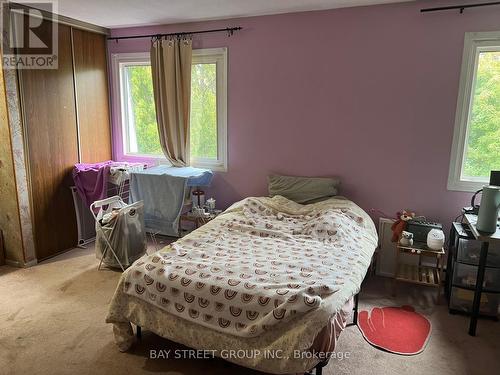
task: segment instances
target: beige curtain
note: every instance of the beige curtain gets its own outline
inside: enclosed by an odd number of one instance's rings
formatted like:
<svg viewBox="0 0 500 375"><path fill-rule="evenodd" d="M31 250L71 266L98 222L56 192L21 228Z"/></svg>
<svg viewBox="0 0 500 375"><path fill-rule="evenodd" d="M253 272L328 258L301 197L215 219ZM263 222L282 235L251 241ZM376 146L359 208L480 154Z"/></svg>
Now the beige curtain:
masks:
<svg viewBox="0 0 500 375"><path fill-rule="evenodd" d="M189 166L189 127L191 83L192 42L191 38L177 38L165 39L161 38L153 41L151 49L151 62L155 105L157 122L161 146L166 157L174 166Z"/></svg>

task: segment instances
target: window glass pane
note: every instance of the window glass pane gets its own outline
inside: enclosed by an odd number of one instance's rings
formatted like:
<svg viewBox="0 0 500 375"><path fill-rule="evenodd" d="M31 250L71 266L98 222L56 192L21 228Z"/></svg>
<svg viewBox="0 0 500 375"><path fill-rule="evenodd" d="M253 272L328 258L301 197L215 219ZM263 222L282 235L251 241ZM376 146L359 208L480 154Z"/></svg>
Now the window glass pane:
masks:
<svg viewBox="0 0 500 375"><path fill-rule="evenodd" d="M217 105L216 84L217 80L216 67L216 63L204 63L202 64L193 64L192 69L191 94L190 131L190 148L191 158L217 158Z"/></svg>
<svg viewBox="0 0 500 375"><path fill-rule="evenodd" d="M500 52L482 52L479 54L475 85L471 102L472 108L471 115L469 120L464 159L462 173L462 177L473 179L488 177L491 170L500 170Z"/></svg>
<svg viewBox="0 0 500 375"><path fill-rule="evenodd" d="M130 153L161 155L162 154L156 122L151 70L150 65L130 65L124 67L126 80L126 94L124 100L128 101L125 106L128 110L127 116L128 120L127 126L128 142L127 148Z"/></svg>

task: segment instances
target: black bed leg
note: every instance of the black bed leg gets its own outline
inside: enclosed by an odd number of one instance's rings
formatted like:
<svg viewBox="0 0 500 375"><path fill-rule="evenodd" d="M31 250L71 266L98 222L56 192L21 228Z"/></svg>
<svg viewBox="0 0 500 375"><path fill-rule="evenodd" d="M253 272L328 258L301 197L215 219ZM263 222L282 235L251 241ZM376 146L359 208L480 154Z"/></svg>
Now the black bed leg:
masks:
<svg viewBox="0 0 500 375"><path fill-rule="evenodd" d="M354 308L353 321L353 325L357 325L358 321L358 308L359 298L359 294L356 294L354 297Z"/></svg>
<svg viewBox="0 0 500 375"><path fill-rule="evenodd" d="M354 297L353 317L353 319L351 323L346 324L346 327L355 326L357 325L358 321L358 312L359 298L359 294L356 294Z"/></svg>
<svg viewBox="0 0 500 375"><path fill-rule="evenodd" d="M326 361L318 363L314 368L309 371L305 372L304 375L323 375L322 374L323 367L324 367L328 364L328 360L326 360ZM314 370L314 374L313 373Z"/></svg>
<svg viewBox="0 0 500 375"><path fill-rule="evenodd" d="M141 339L142 337L142 331L140 326L136 326L136 335L137 339Z"/></svg>

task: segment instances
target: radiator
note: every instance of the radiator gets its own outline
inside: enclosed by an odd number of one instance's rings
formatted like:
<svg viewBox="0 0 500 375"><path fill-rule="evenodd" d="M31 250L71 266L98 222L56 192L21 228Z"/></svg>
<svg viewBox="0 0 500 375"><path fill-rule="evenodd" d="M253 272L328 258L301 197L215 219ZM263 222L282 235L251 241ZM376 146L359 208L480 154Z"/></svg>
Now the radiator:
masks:
<svg viewBox="0 0 500 375"><path fill-rule="evenodd" d="M391 242L392 234L391 226L394 222L394 219L383 218L379 218L379 249L378 258L376 264L376 275L388 277L394 277L396 272L396 243ZM400 262L408 264L418 264L418 257L407 254L400 254Z"/></svg>

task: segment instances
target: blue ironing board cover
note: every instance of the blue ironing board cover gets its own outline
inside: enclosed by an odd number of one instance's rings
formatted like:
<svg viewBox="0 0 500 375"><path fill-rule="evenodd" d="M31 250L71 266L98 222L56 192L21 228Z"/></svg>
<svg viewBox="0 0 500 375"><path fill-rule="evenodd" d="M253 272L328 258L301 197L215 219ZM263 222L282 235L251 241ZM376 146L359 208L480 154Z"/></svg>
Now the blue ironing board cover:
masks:
<svg viewBox="0 0 500 375"><path fill-rule="evenodd" d="M135 173L155 175L160 175L167 174L172 176L181 177L186 177L188 180L186 185L192 187L203 186L210 186L213 177L213 173L211 170L191 167L175 167L163 165L159 165L151 168L146 169L142 171L134 172Z"/></svg>

